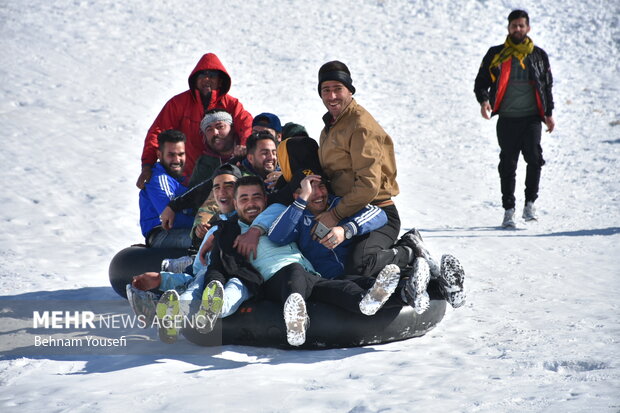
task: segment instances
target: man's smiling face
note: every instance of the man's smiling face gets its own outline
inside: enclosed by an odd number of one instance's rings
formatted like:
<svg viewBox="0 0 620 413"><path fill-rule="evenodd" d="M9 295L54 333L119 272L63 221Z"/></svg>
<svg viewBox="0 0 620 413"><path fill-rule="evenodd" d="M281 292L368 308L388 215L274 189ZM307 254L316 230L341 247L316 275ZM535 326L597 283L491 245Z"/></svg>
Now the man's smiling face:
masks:
<svg viewBox="0 0 620 413"><path fill-rule="evenodd" d="M234 200L235 210L236 210L240 220L248 225L252 223L255 218L265 209L266 200L263 186L255 185L243 185L238 187Z"/></svg>
<svg viewBox="0 0 620 413"><path fill-rule="evenodd" d="M234 199L234 186L237 179L234 175L226 174L222 174L215 177L213 181L213 187L212 189L215 201L222 213L228 213L234 210L233 197Z"/></svg>

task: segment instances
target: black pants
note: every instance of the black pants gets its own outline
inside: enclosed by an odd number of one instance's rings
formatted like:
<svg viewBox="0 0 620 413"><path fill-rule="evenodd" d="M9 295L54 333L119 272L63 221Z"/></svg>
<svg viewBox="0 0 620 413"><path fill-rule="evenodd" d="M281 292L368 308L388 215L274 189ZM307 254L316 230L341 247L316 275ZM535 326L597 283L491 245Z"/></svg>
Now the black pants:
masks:
<svg viewBox="0 0 620 413"><path fill-rule="evenodd" d="M293 263L282 268L263 284L263 292L266 298L284 303L290 294L294 293L298 293L306 300L310 299L314 301L323 302L331 304L355 313L360 313L359 307L359 303L367 291L355 282L341 279L337 280L321 278L320 276L308 272L299 264Z"/></svg>
<svg viewBox="0 0 620 413"><path fill-rule="evenodd" d="M401 278L394 293L393 293L382 307L383 308L400 308L408 304L402 299L401 290L405 287L406 279L402 277L402 272L401 274ZM344 275L337 278L338 279L342 279L356 283L360 287L364 290L367 290L371 288L376 280L375 278L367 276L351 275Z"/></svg>
<svg viewBox="0 0 620 413"><path fill-rule="evenodd" d="M500 159L498 169L501 181L502 203L504 209L515 208L515 199L516 173L519 156L521 152L527 165L525 184L525 202L534 201L538 198L538 193L542 167L545 163L542 155L541 138L541 119L537 116L517 118L508 118L499 116L496 128L498 141L501 150L499 155Z"/></svg>
<svg viewBox="0 0 620 413"><path fill-rule="evenodd" d="M382 208L388 217L388 221L386 225L376 230L361 236L353 238L354 242L349 247L347 262L345 266L345 274L356 274L364 276L376 276L387 264L395 264L402 268L408 264L408 252L402 248L391 248L398 237L401 224L398 212L394 205L390 205Z"/></svg>

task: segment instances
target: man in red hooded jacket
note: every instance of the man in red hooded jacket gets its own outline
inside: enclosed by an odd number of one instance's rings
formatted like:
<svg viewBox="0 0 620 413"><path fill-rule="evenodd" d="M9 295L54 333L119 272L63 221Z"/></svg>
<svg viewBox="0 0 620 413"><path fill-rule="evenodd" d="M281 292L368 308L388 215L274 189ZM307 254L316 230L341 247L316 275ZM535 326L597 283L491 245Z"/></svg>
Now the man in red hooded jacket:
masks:
<svg viewBox="0 0 620 413"><path fill-rule="evenodd" d="M202 56L188 78L189 90L175 96L167 102L149 129L145 141L142 157L142 171L136 184L141 190L151 177L152 167L157 160L157 137L163 130L174 129L182 131L187 136L186 149L186 158L184 174L189 177L192 173L196 161L205 150L200 124L206 111L216 108L220 108L231 114L233 118L234 129L239 140L236 144L235 153L239 155L244 155L245 141L252 131L252 117L238 100L227 94L231 86L231 78L217 56L211 52Z"/></svg>

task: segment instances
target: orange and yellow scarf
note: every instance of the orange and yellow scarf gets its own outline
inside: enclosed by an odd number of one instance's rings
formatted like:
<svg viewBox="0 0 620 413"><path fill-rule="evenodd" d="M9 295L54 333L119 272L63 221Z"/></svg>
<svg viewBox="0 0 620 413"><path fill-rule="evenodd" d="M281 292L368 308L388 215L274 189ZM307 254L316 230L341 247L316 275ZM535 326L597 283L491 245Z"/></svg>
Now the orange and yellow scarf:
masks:
<svg viewBox="0 0 620 413"><path fill-rule="evenodd" d="M495 77L492 72L491 69L499 66L507 60L514 56L518 59L522 68L525 69L524 59L534 50L534 42L527 36L521 44L514 44L510 38L510 36L507 36L503 49L497 54L493 58L489 67L491 78L494 83Z"/></svg>

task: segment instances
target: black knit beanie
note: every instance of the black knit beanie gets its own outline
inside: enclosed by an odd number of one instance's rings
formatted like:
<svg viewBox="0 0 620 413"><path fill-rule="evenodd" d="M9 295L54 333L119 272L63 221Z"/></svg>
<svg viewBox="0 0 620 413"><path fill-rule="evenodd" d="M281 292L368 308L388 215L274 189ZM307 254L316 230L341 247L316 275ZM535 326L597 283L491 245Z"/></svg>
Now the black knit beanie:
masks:
<svg viewBox="0 0 620 413"><path fill-rule="evenodd" d="M321 86L322 82L331 80L340 82L346 86L349 91L353 94L356 92L355 88L352 84L352 81L348 67L342 62L335 60L323 64L319 70L318 77L318 91L321 96Z"/></svg>

